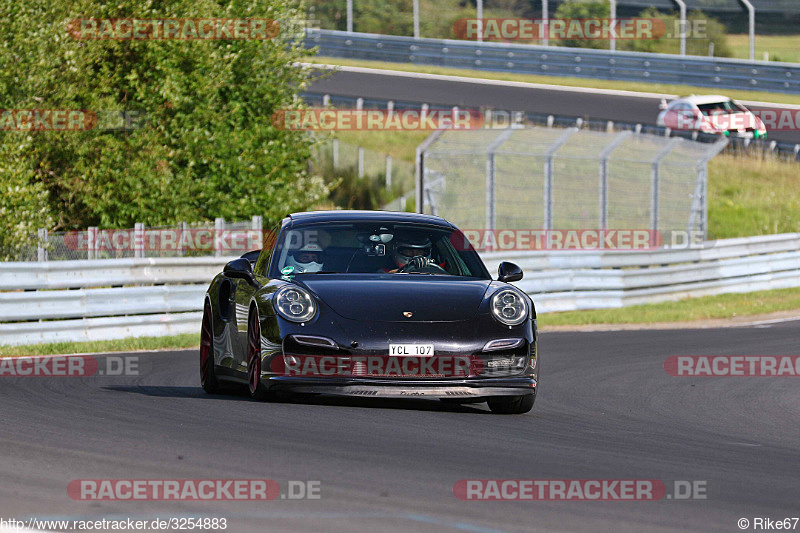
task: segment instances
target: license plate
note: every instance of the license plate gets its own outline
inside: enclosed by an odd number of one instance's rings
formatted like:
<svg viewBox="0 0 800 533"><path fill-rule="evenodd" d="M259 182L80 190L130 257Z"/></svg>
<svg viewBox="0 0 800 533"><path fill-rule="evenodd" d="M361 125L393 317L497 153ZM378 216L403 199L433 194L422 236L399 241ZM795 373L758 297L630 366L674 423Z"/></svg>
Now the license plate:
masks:
<svg viewBox="0 0 800 533"><path fill-rule="evenodd" d="M431 344L389 344L389 356L434 356L434 346Z"/></svg>

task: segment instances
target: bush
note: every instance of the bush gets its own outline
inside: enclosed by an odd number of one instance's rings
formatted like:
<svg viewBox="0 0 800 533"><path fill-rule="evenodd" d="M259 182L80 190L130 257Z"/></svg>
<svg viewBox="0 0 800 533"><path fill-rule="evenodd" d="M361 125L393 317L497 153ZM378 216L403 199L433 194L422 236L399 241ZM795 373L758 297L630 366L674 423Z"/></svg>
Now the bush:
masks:
<svg viewBox="0 0 800 533"><path fill-rule="evenodd" d="M695 22L700 21L704 23L706 37L696 37L689 34L686 39L686 54L691 55L707 56L709 52L709 43L714 42L714 56L719 57L731 57L732 53L727 43L726 36L726 29L723 24L700 11L696 10L687 13L687 28L695 28ZM680 40L677 35L665 36L659 39L618 41L618 49L635 51L674 54L680 53ZM654 8L648 8L639 15L643 18L655 18L663 20L668 34L674 33L680 19L679 15L663 13Z"/></svg>
<svg viewBox="0 0 800 533"><path fill-rule="evenodd" d="M156 225L215 218L241 219L263 214L266 223L278 220L288 211L304 209L328 195L322 178L309 176L306 167L312 140L301 132L288 132L275 128L269 119L275 110L295 105L297 95L306 85L310 71L289 66L309 55L289 29L305 16L294 0L177 0L169 3L134 0L30 0L23 2L4 2L0 10L0 65L0 107L7 109L71 109L144 111L146 118L142 128L125 131L4 131L0 138L0 248L14 247L25 234L38 226L66 229L96 225L104 227L131 227L135 221ZM115 40L77 40L67 33L67 22L73 18L272 18L281 21L281 34L270 41L240 40L201 41Z"/></svg>

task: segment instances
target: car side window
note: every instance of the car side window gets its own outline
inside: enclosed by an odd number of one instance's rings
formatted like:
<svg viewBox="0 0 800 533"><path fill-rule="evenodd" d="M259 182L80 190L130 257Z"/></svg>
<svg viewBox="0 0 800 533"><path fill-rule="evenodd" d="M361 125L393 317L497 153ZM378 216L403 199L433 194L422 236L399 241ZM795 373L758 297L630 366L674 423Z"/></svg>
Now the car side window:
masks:
<svg viewBox="0 0 800 533"><path fill-rule="evenodd" d="M254 273L261 276L267 276L268 269L271 257L274 250L278 234L281 228L280 224L278 224L269 231L265 232L262 239L262 249L254 268Z"/></svg>

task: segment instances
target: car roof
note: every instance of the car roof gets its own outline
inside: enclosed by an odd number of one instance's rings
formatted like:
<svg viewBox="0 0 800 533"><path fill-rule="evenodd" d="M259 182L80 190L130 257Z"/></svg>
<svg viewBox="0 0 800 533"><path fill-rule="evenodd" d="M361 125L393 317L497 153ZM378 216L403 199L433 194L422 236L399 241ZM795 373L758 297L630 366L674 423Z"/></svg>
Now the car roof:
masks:
<svg viewBox="0 0 800 533"><path fill-rule="evenodd" d="M370 222L374 221L379 222L400 223L404 222L429 224L453 228L452 224L439 216L415 213L385 211L363 210L330 210L326 211L297 212L287 215L285 222L303 223L314 222L351 222L355 221Z"/></svg>
<svg viewBox="0 0 800 533"><path fill-rule="evenodd" d="M682 97L675 100L676 101L682 101L691 103L697 105L716 103L723 102L732 100L730 98L725 96L719 95L692 95L690 96Z"/></svg>

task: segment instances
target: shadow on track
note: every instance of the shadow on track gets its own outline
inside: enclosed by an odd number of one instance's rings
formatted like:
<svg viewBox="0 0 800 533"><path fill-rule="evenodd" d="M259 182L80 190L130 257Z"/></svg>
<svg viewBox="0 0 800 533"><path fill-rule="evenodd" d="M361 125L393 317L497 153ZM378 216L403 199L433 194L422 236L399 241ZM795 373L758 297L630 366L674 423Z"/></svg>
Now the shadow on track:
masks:
<svg viewBox="0 0 800 533"><path fill-rule="evenodd" d="M266 405L273 404L293 404L364 408L413 410L483 414L491 414L488 410L466 405L444 402L436 400L364 398L358 398L305 394L282 394L272 401L262 403ZM120 386L105 386L102 390L138 394L152 397L175 398L195 398L208 400L251 401L245 389L232 389L222 394L207 394L198 386Z"/></svg>

